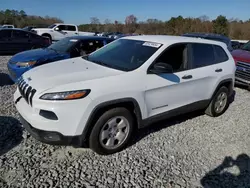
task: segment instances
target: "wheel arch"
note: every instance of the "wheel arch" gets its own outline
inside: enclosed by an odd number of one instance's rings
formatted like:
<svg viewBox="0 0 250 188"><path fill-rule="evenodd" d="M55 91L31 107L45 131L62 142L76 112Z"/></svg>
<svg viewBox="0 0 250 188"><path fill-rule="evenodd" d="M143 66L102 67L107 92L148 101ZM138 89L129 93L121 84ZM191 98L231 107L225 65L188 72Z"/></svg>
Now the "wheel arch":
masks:
<svg viewBox="0 0 250 188"><path fill-rule="evenodd" d="M233 83L234 83L232 78L227 79L223 80L220 82L219 83L213 93L213 94L211 98L212 99L218 90L223 86L225 86L229 91L229 95L232 95L233 93Z"/></svg>
<svg viewBox="0 0 250 188"><path fill-rule="evenodd" d="M52 36L48 33L44 33L40 36L47 37L49 37L52 42Z"/></svg>
<svg viewBox="0 0 250 188"><path fill-rule="evenodd" d="M128 109L129 111L133 110L132 113L132 114L135 118L137 123L137 127L135 128L139 128L142 127L142 115L141 110L139 104L136 99L132 98L121 98L123 99L118 99L105 102L102 103L98 105L92 110L82 133L82 137L80 142L83 144L84 143L88 145L88 139L90 135L92 129L94 125L100 116L106 111L113 108L120 107L124 107Z"/></svg>

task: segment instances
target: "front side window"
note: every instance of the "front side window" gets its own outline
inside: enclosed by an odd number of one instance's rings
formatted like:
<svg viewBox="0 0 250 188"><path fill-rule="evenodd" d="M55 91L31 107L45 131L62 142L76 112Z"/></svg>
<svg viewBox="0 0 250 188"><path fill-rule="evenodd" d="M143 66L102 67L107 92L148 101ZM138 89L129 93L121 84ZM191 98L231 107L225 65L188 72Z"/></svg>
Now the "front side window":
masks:
<svg viewBox="0 0 250 188"><path fill-rule="evenodd" d="M242 49L248 51L250 51L250 41L247 42L247 43L243 45Z"/></svg>
<svg viewBox="0 0 250 188"><path fill-rule="evenodd" d="M58 52L65 53L69 51L78 41L77 39L64 38L64 39L57 41L59 42L54 43L48 47L49 49L54 50Z"/></svg>
<svg viewBox="0 0 250 188"><path fill-rule="evenodd" d="M173 67L173 72L177 72L182 71L187 69L188 56L187 55L187 44L175 44L167 48L165 52L164 52L157 58L155 63L163 63L171 65L172 69Z"/></svg>
<svg viewBox="0 0 250 188"><path fill-rule="evenodd" d="M193 66L193 68L197 68L211 65L215 63L215 57L214 53L213 46L209 44L195 43L193 44L192 45L192 56L193 62L192 60Z"/></svg>
<svg viewBox="0 0 250 188"><path fill-rule="evenodd" d="M162 44L151 42L147 42L138 40L120 39L119 39L105 46L99 50L95 52L94 52L87 57L88 60L101 65L120 70L125 71L131 71L136 69L146 62L162 45Z"/></svg>
<svg viewBox="0 0 250 188"><path fill-rule="evenodd" d="M58 27L60 31L65 30L66 30L66 26L64 25L59 25Z"/></svg>

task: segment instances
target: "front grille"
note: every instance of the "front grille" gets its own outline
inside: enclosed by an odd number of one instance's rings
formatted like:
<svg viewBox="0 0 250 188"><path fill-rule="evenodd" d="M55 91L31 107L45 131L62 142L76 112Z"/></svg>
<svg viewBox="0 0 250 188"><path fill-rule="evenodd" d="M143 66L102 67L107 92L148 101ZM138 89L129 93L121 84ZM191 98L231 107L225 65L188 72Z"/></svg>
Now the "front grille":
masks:
<svg viewBox="0 0 250 188"><path fill-rule="evenodd" d="M18 87L19 91L22 96L26 101L26 102L32 106L32 100L34 96L34 95L36 92L36 90L34 89L25 82L24 79L21 78L18 82Z"/></svg>
<svg viewBox="0 0 250 188"><path fill-rule="evenodd" d="M243 79L247 81L250 81L250 64L242 62L237 62L236 66L237 66L236 72L235 75L237 77Z"/></svg>

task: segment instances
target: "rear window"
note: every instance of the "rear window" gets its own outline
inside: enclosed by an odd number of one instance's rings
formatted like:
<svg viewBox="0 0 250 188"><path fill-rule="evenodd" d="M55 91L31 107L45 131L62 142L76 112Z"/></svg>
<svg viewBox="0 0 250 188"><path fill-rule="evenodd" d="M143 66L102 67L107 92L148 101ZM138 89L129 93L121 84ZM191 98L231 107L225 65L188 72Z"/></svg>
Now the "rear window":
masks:
<svg viewBox="0 0 250 188"><path fill-rule="evenodd" d="M193 55L192 53L193 63L193 67L196 68L207 66L208 66L215 63L215 56L213 48L213 46L209 44L195 43L193 43L192 45L192 49Z"/></svg>
<svg viewBox="0 0 250 188"><path fill-rule="evenodd" d="M227 61L229 59L226 53L222 47L217 45L214 45L214 48L216 56L216 63L219 63Z"/></svg>

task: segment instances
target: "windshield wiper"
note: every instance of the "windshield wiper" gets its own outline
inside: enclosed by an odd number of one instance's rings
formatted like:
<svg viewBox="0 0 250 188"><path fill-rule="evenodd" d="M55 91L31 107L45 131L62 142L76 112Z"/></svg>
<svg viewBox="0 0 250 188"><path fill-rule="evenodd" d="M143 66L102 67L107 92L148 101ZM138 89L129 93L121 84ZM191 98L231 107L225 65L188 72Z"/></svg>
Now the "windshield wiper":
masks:
<svg viewBox="0 0 250 188"><path fill-rule="evenodd" d="M94 60L90 60L90 61L98 64L101 65L111 68L125 71L129 71L129 69L121 67L115 65L111 65L103 62L102 61Z"/></svg>

